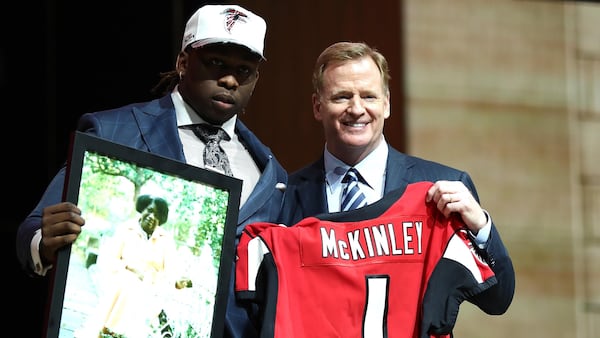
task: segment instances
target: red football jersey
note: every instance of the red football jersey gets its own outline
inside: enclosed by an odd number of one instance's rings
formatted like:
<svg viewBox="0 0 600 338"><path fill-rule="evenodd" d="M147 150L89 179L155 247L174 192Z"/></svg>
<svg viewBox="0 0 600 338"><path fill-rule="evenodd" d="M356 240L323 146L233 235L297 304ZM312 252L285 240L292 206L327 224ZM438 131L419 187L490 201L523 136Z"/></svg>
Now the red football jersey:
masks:
<svg viewBox="0 0 600 338"><path fill-rule="evenodd" d="M237 248L236 277L236 298L256 302L260 309L261 338L322 337L395 337L412 338L449 337L457 316L460 303L466 298L482 291L496 283L494 273L477 252L468 235L466 227L458 217L446 218L433 205L425 202L426 193L432 182L419 182L388 194L378 202L352 211L326 214L306 218L290 227L269 223L255 223L247 226Z"/></svg>

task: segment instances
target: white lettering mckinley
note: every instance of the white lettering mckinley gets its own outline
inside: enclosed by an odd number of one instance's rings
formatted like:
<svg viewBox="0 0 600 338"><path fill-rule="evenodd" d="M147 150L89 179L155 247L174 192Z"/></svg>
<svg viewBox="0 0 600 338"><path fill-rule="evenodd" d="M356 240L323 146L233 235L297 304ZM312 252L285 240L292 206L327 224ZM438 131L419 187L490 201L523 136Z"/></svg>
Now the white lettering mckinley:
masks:
<svg viewBox="0 0 600 338"><path fill-rule="evenodd" d="M400 237L396 237L395 227L392 223L376 225L362 229L362 238L360 229L356 229L338 237L334 228L328 230L323 227L320 228L322 247L322 258L330 257L337 258L344 260L360 260L368 257L398 255L410 255L422 253L422 221L406 221L402 223L402 229Z"/></svg>

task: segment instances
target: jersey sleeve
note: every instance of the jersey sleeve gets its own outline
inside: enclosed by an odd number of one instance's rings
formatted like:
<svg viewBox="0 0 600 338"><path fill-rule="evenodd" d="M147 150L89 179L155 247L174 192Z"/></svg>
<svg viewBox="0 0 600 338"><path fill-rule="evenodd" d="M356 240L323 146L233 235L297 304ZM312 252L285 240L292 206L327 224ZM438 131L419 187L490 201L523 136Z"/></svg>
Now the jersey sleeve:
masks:
<svg viewBox="0 0 600 338"><path fill-rule="evenodd" d="M245 300L256 301L256 282L259 268L265 256L269 252L268 248L258 235L263 230L277 225L272 223L262 222L247 225L241 235L240 241L237 247L236 256L235 285L235 290L236 298L240 300Z"/></svg>
<svg viewBox="0 0 600 338"><path fill-rule="evenodd" d="M260 322L261 337L275 337L275 318L277 299L278 294L277 287L277 269L273 260L273 256L269 247L263 238L259 235L264 230L275 227L280 227L281 225L269 223L255 223L247 226L245 230L242 234L237 249L236 261L235 294L236 299L240 301L254 303L259 305L256 319Z"/></svg>
<svg viewBox="0 0 600 338"><path fill-rule="evenodd" d="M423 338L450 333L454 328L458 314L460 305L464 300L485 290L497 283L494 273L489 266L481 256L469 237L465 228L461 228L451 237L441 259L435 267L429 280L422 304L423 315L422 319L421 334Z"/></svg>

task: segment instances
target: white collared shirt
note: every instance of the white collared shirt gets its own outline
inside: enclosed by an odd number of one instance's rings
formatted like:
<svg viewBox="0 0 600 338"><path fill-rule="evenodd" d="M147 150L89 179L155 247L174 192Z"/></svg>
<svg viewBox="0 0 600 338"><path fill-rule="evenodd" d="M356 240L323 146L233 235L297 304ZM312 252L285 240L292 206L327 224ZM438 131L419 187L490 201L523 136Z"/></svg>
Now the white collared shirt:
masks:
<svg viewBox="0 0 600 338"><path fill-rule="evenodd" d="M243 180L240 204L240 208L246 201L260 178L261 172L249 152L242 143L235 132L235 125L237 116L234 116L221 126L230 137L229 141L224 140L219 143L227 154L234 177ZM176 86L171 95L175 108L179 133L182 144L185 157L188 164L204 168L203 153L205 145L194 133L191 129L180 127L202 123L208 123L196 114L193 110L183 99Z"/></svg>
<svg viewBox="0 0 600 338"><path fill-rule="evenodd" d="M378 200L383 196L386 172L386 167L388 152L388 146L382 134L382 139L378 146L366 157L360 162L353 167L358 170L364 181L358 183L361 190L365 195L368 205ZM340 211L341 198L344 185L342 182L343 177L350 166L337 158L329 152L326 146L324 148L324 160L326 187L329 212L335 212Z"/></svg>
<svg viewBox="0 0 600 338"><path fill-rule="evenodd" d="M365 195L368 204L372 204L382 198L384 192L387 169L388 146L382 134L382 139L378 146L366 157L360 162L354 166L366 182L360 181L358 183L361 190ZM327 200L329 212L336 212L340 211L342 194L344 187L342 180L350 166L337 158L329 152L325 145L324 154L324 160ZM488 212L484 209L487 219L487 223L476 235L469 231L471 236L480 248L484 248L490 234L491 228L491 217Z"/></svg>

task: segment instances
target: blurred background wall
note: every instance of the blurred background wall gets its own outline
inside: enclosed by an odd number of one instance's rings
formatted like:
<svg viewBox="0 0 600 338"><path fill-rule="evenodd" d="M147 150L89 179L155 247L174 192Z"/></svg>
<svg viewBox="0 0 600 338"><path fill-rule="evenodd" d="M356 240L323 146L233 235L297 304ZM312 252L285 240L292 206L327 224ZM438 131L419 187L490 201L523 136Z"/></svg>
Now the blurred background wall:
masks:
<svg viewBox="0 0 600 338"><path fill-rule="evenodd" d="M237 2L263 16L268 23L265 63L252 101L242 118L274 152L290 172L320 156L324 144L320 127L313 119L310 103L312 64L322 49L338 40L366 41L387 56L392 70L392 116L386 121L386 138L400 151L456 166L469 172L475 180L483 207L490 211L512 256L517 275L517 290L511 308L503 316L487 316L467 302L462 306L454 336L492 338L501 337L592 338L600 335L600 229L600 5L594 1L510 0L409 0L387 1L345 0L305 0L301 1L251 0ZM8 295L23 301L8 303L10 330L23 337L37 337L42 333L44 308L49 286L46 280L28 278L18 267L14 252L14 238L17 226L35 204L49 181L66 157L69 136L80 114L153 98L149 90L158 82L158 74L173 68L186 18L205 1L146 2L142 5L119 1L60 3L39 0L6 5L1 22L4 41L0 50L0 70L5 116L5 173L8 183L8 217L2 231ZM28 325L15 325L25 317Z"/></svg>
<svg viewBox="0 0 600 338"><path fill-rule="evenodd" d="M596 3L549 1L414 1L404 2L407 139L407 152L431 158L466 169L473 175L484 206L490 211L511 253L516 268L517 288L513 304L506 314L497 318L486 316L469 304L461 308L456 333L456 337L600 337L600 255L600 7Z"/></svg>

